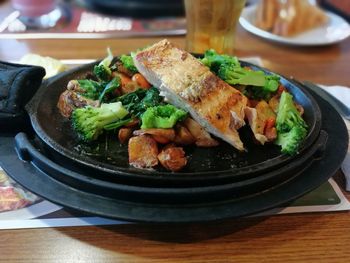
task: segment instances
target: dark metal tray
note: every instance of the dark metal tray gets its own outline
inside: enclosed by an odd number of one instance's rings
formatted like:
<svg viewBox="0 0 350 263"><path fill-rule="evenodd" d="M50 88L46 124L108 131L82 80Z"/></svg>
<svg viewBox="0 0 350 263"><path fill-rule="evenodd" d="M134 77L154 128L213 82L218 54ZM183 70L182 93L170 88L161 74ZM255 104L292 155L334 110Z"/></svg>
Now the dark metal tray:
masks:
<svg viewBox="0 0 350 263"><path fill-rule="evenodd" d="M316 147L312 155L313 162L305 169L299 168L289 179L262 190L257 189L257 191L237 197L232 191L232 196L226 195L221 200L215 200L210 194L205 201L197 202L187 198L187 202L156 202L152 199L143 201L139 198L134 199L128 194L118 197L84 191L84 187L77 186L73 187L57 179L56 174L49 174L38 168L34 162L19 160L15 148L13 135L7 136L3 134L0 138L0 162L5 171L16 181L33 192L49 200L61 205L103 216L125 220L134 221L157 222L187 222L206 221L250 215L264 210L278 206L301 196L319 186L331 177L339 167L345 156L347 150L348 134L344 122L337 112L325 101L311 92L321 109L322 115L322 130L316 142L324 147ZM25 150L21 157L31 160L31 155L25 156ZM329 135L327 140L323 137L325 133ZM216 185L225 188L228 184ZM192 191L190 186L186 191Z"/></svg>

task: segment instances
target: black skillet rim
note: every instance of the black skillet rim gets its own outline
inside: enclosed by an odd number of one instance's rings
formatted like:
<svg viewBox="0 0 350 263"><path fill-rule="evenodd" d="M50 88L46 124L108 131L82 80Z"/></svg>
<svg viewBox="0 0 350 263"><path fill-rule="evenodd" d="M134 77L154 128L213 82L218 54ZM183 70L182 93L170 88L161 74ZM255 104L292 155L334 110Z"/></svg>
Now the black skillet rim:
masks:
<svg viewBox="0 0 350 263"><path fill-rule="evenodd" d="M72 74L82 74L87 72L98 62L94 62L65 72L51 79L41 87L32 100L27 106L27 110L29 114L33 128L38 136L52 149L58 153L84 166L89 167L101 172L121 176L125 176L132 180L133 179L157 180L168 181L181 181L185 182L192 181L203 181L208 180L212 181L235 177L239 178L247 175L260 174L265 171L284 165L294 160L297 156L288 156L282 154L276 157L257 164L252 165L241 168L236 168L228 170L184 173L186 172L166 172L142 170L131 170L128 168L118 167L107 163L103 163L81 155L74 151L68 149L55 142L45 131L38 120L36 113L47 87L55 84L55 82ZM313 110L314 120L307 136L298 156L302 154L315 140L320 132L321 122L321 112L317 103L314 99L303 86L279 74L284 85L288 84L294 89L299 91L308 99L312 106ZM251 67L255 69L260 69L271 74L272 72L264 68L245 62L241 61L242 65ZM271 164L266 166L266 163Z"/></svg>

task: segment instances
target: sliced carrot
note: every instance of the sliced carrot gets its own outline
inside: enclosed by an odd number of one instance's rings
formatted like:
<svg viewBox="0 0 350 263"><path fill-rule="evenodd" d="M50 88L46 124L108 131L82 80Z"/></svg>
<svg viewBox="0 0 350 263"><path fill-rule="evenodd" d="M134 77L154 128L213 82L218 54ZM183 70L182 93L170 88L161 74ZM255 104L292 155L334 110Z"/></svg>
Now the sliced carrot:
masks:
<svg viewBox="0 0 350 263"><path fill-rule="evenodd" d="M276 119L271 117L266 120L264 130L264 135L267 137L268 141L272 141L276 139L277 137L277 131L275 126L276 122Z"/></svg>
<svg viewBox="0 0 350 263"><path fill-rule="evenodd" d="M113 75L121 77L120 78L121 82L121 86L124 86L130 82L131 82L131 78L126 75L126 74L118 72L114 72Z"/></svg>
<svg viewBox="0 0 350 263"><path fill-rule="evenodd" d="M139 73L137 73L132 76L132 81L135 81L141 88L148 89L151 87L151 84L147 81L145 77Z"/></svg>
<svg viewBox="0 0 350 263"><path fill-rule="evenodd" d="M126 74L118 72L113 72L113 77L119 77L121 82L121 88L116 89L113 93L114 93L115 96L119 96L123 94L127 93L129 92L125 92L125 87L129 85L127 84L131 82L131 78L129 78Z"/></svg>
<svg viewBox="0 0 350 263"><path fill-rule="evenodd" d="M123 94L127 94L135 91L140 88L138 84L136 83L137 82L131 81L127 83L123 86L122 84L121 89L121 93Z"/></svg>
<svg viewBox="0 0 350 263"><path fill-rule="evenodd" d="M275 126L276 119L272 117L271 117L266 120L265 129L271 128Z"/></svg>

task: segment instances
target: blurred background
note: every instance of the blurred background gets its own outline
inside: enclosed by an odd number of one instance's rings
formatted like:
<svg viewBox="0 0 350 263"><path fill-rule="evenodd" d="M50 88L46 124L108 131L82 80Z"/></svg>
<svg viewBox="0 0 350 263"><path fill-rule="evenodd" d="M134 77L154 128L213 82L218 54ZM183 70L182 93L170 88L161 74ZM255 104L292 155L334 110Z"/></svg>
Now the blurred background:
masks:
<svg viewBox="0 0 350 263"><path fill-rule="evenodd" d="M34 33L43 34L41 37L69 38L69 37L94 38L117 37L153 35L178 35L185 34L185 30L186 26L184 18L184 7L183 0L6 0L1 0L0 6L0 37L7 38L30 38L40 37L39 35L27 35L22 33ZM338 0L318 0L317 3L321 6L341 15L349 22L350 6L350 1ZM259 0L247 0L246 5L256 4ZM317 2L314 0L310 0L310 2ZM95 36L90 34L95 32Z"/></svg>

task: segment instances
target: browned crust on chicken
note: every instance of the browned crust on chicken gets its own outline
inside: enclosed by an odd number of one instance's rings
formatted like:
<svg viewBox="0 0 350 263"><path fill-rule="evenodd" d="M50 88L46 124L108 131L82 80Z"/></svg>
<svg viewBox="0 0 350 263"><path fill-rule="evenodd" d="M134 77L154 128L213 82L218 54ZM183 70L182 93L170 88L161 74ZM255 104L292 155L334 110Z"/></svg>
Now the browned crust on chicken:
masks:
<svg viewBox="0 0 350 263"><path fill-rule="evenodd" d="M237 130L244 125L244 109L247 103L247 98L237 90L232 87L220 79L215 75L205 66L189 53L175 46L167 40L162 40L154 45L136 54L134 58L135 65L151 84L160 89L169 102L189 112L193 118L209 132L231 144L240 151L244 149Z"/></svg>

